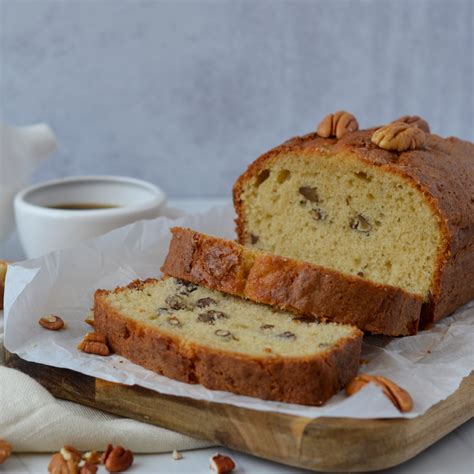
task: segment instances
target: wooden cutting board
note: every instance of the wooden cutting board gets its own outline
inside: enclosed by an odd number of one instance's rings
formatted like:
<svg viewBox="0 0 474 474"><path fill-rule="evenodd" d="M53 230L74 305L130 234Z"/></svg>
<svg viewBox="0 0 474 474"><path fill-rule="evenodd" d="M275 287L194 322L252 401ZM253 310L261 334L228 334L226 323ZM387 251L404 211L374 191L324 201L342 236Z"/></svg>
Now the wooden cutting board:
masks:
<svg viewBox="0 0 474 474"><path fill-rule="evenodd" d="M56 397L69 400L113 413L160 426L198 438L209 440L233 449L278 462L308 469L339 472L375 471L397 465L413 457L474 416L474 373L464 379L458 390L448 398L434 406L423 415L413 419L362 420L342 418L323 418L311 419L275 413L267 413L221 404L161 394L145 388L111 383L72 371L24 361L15 355L6 353L6 365L18 369L34 378Z"/></svg>

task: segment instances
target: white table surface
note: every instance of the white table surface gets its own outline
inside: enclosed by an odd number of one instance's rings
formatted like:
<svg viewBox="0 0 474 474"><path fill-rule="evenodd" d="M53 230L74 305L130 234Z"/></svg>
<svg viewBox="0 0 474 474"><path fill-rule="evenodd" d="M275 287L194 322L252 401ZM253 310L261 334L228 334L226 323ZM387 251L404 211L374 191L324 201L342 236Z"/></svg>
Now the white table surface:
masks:
<svg viewBox="0 0 474 474"><path fill-rule="evenodd" d="M136 455L134 465L126 472L135 473L180 474L209 474L209 457L217 451L231 455L237 463L236 473L262 474L305 473L310 472L266 461L247 455L223 448L211 448L184 452L182 460L174 461L170 453L151 455ZM399 466L383 471L385 473L409 474L413 473L434 474L474 474L474 420L471 420L411 460ZM51 454L13 454L0 468L0 473L46 473L48 464ZM226 199L172 199L168 202L171 206L181 208L189 212L196 212L203 211L212 206L230 202ZM15 234L7 243L0 243L0 257L5 259L18 260L22 258L22 250ZM101 468L98 472L107 472Z"/></svg>

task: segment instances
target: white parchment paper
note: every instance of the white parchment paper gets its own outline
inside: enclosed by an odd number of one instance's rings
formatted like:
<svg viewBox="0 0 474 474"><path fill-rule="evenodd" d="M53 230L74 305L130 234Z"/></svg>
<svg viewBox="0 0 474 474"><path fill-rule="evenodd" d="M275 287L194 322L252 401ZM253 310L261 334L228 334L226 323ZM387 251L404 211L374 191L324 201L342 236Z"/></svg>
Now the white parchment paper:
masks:
<svg viewBox="0 0 474 474"><path fill-rule="evenodd" d="M365 337L361 371L387 376L408 390L414 400L414 411L401 415L376 386L370 385L348 399L341 393L334 397L323 407L310 407L267 401L207 389L202 386L181 383L156 374L115 355L104 357L85 354L75 348L89 327L83 322L91 304L94 291L98 288L111 288L126 284L137 278L157 277L168 248L170 237L169 228L174 225L184 226L222 237L234 238L233 208L228 206L213 209L206 213L184 217L174 220L164 217L150 221L142 221L111 232L73 248L55 252L40 258L12 265L8 271L5 299L5 347L26 360L68 369L122 384L135 384L164 393L234 405L262 411L272 411L313 418L319 416L365 418L415 417L425 412L429 407L453 393L462 381L474 368L474 301L439 323L433 329L406 338ZM69 329L57 332L44 331L37 323L38 318L49 313L59 314L66 322Z"/></svg>

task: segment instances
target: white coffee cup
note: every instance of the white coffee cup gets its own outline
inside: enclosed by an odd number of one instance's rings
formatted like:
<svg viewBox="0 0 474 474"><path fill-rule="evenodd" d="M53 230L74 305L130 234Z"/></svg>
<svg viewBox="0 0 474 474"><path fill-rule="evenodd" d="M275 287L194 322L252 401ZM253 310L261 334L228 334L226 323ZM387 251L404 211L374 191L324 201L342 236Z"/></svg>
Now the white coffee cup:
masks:
<svg viewBox="0 0 474 474"><path fill-rule="evenodd" d="M28 258L34 258L54 250L72 246L88 238L94 237L114 229L142 219L149 219L158 217L163 209L166 199L162 190L147 182L132 178L112 176L76 176L50 181L30 187L17 194L14 201L15 215L19 236L25 253ZM91 209L71 209L73 205L87 207L98 206Z"/></svg>

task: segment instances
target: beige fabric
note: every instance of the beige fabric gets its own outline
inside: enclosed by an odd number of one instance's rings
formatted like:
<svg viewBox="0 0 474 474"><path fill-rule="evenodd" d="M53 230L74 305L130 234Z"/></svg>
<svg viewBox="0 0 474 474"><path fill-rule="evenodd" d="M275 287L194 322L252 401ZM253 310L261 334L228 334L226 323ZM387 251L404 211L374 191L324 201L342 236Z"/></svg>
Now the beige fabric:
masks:
<svg viewBox="0 0 474 474"><path fill-rule="evenodd" d="M168 430L128 419L116 417L100 411L69 402L56 399L32 378L18 371L3 366L3 312L0 311L0 437L9 441L16 452L45 452L58 450L66 443L80 450L102 449L109 443L123 445L135 452L152 453L200 448L212 445Z"/></svg>

